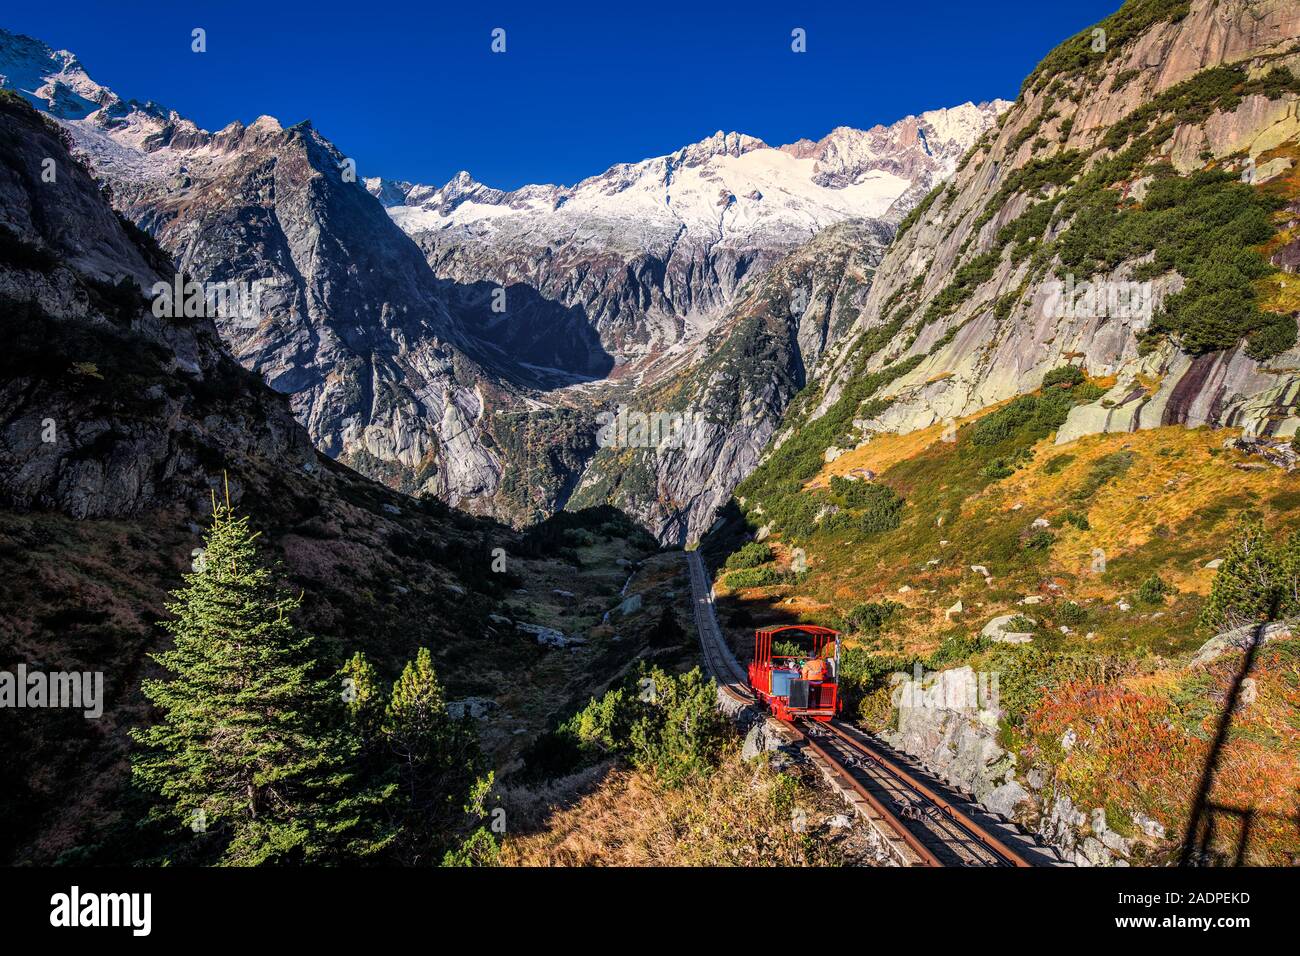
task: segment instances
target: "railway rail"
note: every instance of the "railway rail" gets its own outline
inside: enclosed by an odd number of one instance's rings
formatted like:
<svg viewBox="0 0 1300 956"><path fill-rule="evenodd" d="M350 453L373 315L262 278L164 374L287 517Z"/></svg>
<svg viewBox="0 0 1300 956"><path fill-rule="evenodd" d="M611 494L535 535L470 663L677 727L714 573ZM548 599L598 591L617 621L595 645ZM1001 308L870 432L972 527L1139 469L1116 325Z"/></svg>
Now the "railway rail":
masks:
<svg viewBox="0 0 1300 956"><path fill-rule="evenodd" d="M939 787L906 768L882 745L859 730L837 719L826 723L803 719L791 722L768 717L782 726L788 737L805 749L882 837L898 861L909 866L1001 866L1024 867L1034 865L1021 850L942 794ZM757 697L748 689L746 673L727 646L714 613L711 584L699 553L688 552L695 619L705 662L723 694L739 705L758 705Z"/></svg>

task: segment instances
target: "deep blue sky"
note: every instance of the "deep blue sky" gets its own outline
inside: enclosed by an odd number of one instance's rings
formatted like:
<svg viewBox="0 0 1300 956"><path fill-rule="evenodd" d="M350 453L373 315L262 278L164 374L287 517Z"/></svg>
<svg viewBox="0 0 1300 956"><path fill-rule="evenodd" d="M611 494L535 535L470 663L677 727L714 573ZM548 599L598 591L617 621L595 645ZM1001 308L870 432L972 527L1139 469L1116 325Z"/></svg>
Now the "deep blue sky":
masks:
<svg viewBox="0 0 1300 956"><path fill-rule="evenodd" d="M462 168L489 185L510 188L529 182L571 183L620 162L664 154L719 130L740 130L775 144L821 136L837 125L865 127L940 106L1016 95L1023 76L1058 42L1114 11L1121 0L922 0L825 4L762 0L745 3L440 3L385 0L307 3L300 0L227 0L177 3L173 0L64 1L5 5L0 25L77 53L92 76L125 97L157 100L211 130L267 112L287 125L306 118L358 162L359 173L441 184ZM490 31L499 26L507 30L507 53L490 53ZM791 53L792 28L807 29L808 53ZM207 29L208 52L189 51L194 26Z"/></svg>

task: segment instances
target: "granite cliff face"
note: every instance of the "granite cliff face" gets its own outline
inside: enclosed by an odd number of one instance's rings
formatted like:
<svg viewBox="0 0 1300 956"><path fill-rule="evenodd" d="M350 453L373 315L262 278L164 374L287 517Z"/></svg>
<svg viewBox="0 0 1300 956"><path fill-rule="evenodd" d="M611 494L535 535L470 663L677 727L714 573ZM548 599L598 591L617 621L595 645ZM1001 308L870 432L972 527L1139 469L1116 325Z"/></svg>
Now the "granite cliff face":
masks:
<svg viewBox="0 0 1300 956"><path fill-rule="evenodd" d="M235 124L215 134L191 132L179 146L167 123L148 135L168 144L144 152L153 162L146 175L131 176L133 157L121 141L156 125L157 118L137 111L121 121L102 110L71 129L98 173L112 183L118 209L152 233L175 256L178 270L203 282L246 290L254 308L218 310L217 325L224 341L242 364L290 397L295 413L322 451L409 492L427 492L458 505L492 497L503 467L479 427L491 397L501 393L497 379L469 356L475 345L447 311L415 246L391 224L377 203L348 174L347 159L306 123L286 130L267 116L247 127Z"/></svg>
<svg viewBox="0 0 1300 956"><path fill-rule="evenodd" d="M1169 176L1190 184L1174 205L1197 203L1215 183L1198 175L1239 178L1282 207L1272 218L1272 238L1224 240L1220 255L1251 247L1289 275L1295 271L1296 162L1300 157L1300 7L1284 0L1199 0L1178 4L1133 1L1098 26L1108 37L1100 51L1093 30L1068 41L1027 80L1020 98L964 162L947 187L929 196L889 248L850 335L858 340L829 362L814 416L832 407L853 377L892 366L903 371L888 385L887 406L864 423L859 438L878 430L904 432L963 416L1039 386L1047 370L1072 362L1112 388L1098 402L1075 409L1057 439L1063 443L1090 432L1137 429L1169 424L1242 426L1250 434L1288 437L1300 423L1294 408L1300 354L1294 348L1295 279L1248 269L1259 311L1239 317L1234 295L1201 294L1216 281L1200 271L1207 257L1188 239L1145 226L1162 207L1143 203L1153 187L1169 205ZM1222 226L1208 207L1201 227L1206 235ZM1147 308L1123 308L1130 290Z"/></svg>
<svg viewBox="0 0 1300 956"><path fill-rule="evenodd" d="M812 368L840 345L844 330L864 301L874 272L892 232L880 222L854 221L830 227L798 250L784 257L762 277L746 285L703 346L704 357L654 387L638 389L634 396L616 396L606 407L612 411L624 400L631 411L660 408L695 417L678 442L652 450L614 446L600 448L575 492L574 505L610 501L642 521L660 540L682 543L696 540L705 533L738 482L755 468L792 398L807 383Z"/></svg>
<svg viewBox="0 0 1300 956"><path fill-rule="evenodd" d="M0 404L5 410L0 453L0 493L8 506L24 508L55 508L77 518L131 515L176 499L205 500L213 474L206 467L216 456L239 466L255 460L314 467L315 452L283 402L230 360L211 321L158 319L150 311L143 291L168 275L170 263L151 241L113 214L87 172L68 155L57 126L44 126L27 107L7 99L0 117L0 224L5 250L0 282L6 349ZM53 180L39 176L46 160L53 161Z"/></svg>

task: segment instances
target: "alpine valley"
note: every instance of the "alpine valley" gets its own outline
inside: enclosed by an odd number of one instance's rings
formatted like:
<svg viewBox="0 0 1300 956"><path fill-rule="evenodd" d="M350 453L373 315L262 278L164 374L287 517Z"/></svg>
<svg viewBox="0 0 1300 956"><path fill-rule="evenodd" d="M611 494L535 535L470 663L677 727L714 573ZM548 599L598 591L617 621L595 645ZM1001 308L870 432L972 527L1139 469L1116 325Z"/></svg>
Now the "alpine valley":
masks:
<svg viewBox="0 0 1300 956"><path fill-rule="evenodd" d="M866 131L845 128L776 149L741 133L720 133L665 156L616 166L573 187L538 185L502 193L461 174L440 188L366 177L309 121L286 127L270 116L210 133L160 105L125 101L93 80L75 55L0 31L0 71L5 83L61 123L122 214L157 239L188 278L256 288L256 314L219 309L217 329L238 361L285 395L319 450L407 494L434 496L469 511L521 524L573 505L612 502L640 520L667 544L696 539L756 460L794 392L862 303L874 267L899 220L955 168L963 154L995 121L1007 102L939 109ZM598 445L596 414L623 405L650 413L675 400L695 402L710 420L688 448L612 455Z"/></svg>
<svg viewBox="0 0 1300 956"><path fill-rule="evenodd" d="M423 805L385 804L402 833L371 835L367 860L541 864L897 863L864 809L853 820L797 749L721 718L696 637L751 661L758 628L791 624L834 629L838 717L1056 865L1296 865L1300 859L1300 276L1300 5L1293 0L1126 0L1110 16L1048 50L1011 101L970 102L777 146L730 131L569 184L497 189L462 171L442 186L374 176L306 120L287 127L269 115L211 132L157 103L121 99L69 52L0 29L0 560L0 664L106 674L102 722L57 713L38 725L1 711L0 755L19 783L0 793L0 854L17 862L248 862L238 838L220 846L157 827L132 739L158 739L156 664L209 623L204 562L221 541L241 543L241 513L301 603L268 603L267 634L291 618L318 636L318 658L352 680L357 807L411 771L374 768L412 751L403 715L433 715L440 745L470 776L443 787L436 835ZM500 843L481 828L489 796L521 823ZM236 293L192 312L164 307L190 286ZM307 863L341 851L307 842L282 859Z"/></svg>

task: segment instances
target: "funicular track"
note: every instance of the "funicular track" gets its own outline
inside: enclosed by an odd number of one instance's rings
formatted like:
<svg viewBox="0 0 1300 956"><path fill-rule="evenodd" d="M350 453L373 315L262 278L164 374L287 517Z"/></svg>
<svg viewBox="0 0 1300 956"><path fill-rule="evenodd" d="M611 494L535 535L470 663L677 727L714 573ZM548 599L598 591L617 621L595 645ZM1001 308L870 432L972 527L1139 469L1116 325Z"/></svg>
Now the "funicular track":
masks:
<svg viewBox="0 0 1300 956"><path fill-rule="evenodd" d="M940 792L938 786L900 764L884 746L839 719L825 724L810 720L776 721L809 756L883 838L898 862L913 866L1000 866L1027 867L1033 865L1022 852L1008 844L1005 833L996 834ZM693 596L694 614L705 664L724 694L738 705L758 705L748 686L747 675L725 643L714 612L710 580L698 552L687 552Z"/></svg>

